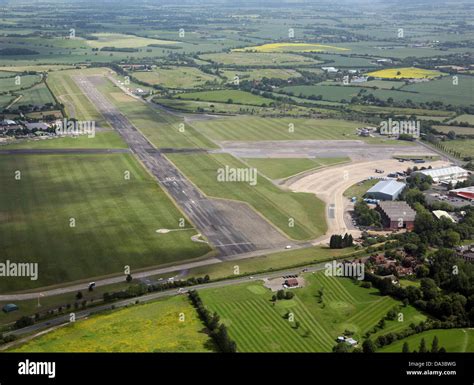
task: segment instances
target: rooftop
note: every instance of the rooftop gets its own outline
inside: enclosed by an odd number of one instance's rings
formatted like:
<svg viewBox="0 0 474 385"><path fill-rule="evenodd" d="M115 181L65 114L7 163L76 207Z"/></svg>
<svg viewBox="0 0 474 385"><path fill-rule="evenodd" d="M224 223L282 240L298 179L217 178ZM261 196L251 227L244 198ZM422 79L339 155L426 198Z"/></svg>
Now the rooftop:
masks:
<svg viewBox="0 0 474 385"><path fill-rule="evenodd" d="M367 191L367 193L382 193L386 194L393 195L399 192L403 189L405 188L406 184L404 183L399 182L395 180L385 180L379 182Z"/></svg>
<svg viewBox="0 0 474 385"><path fill-rule="evenodd" d="M391 221L403 220L404 222L409 221L411 222L415 220L416 213L406 202L402 201L383 201L379 203L379 206L388 217Z"/></svg>
<svg viewBox="0 0 474 385"><path fill-rule="evenodd" d="M466 174L469 172L468 171L458 166L453 166L449 167L440 168L432 169L428 169L416 171L425 175L433 177L439 177L451 175L456 174Z"/></svg>

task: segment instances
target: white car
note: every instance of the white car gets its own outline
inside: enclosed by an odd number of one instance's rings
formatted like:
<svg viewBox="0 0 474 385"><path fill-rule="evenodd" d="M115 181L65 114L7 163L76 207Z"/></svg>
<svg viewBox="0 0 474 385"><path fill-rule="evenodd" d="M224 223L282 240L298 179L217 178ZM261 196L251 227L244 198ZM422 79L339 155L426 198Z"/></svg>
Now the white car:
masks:
<svg viewBox="0 0 474 385"><path fill-rule="evenodd" d="M286 247L285 245L285 249L290 249L293 247L291 245L287 245Z"/></svg>

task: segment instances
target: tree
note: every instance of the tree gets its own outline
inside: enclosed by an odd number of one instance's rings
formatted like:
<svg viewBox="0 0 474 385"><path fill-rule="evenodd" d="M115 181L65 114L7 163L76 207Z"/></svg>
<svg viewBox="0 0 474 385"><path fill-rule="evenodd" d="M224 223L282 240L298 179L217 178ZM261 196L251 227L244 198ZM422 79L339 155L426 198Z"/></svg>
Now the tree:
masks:
<svg viewBox="0 0 474 385"><path fill-rule="evenodd" d="M374 353L376 349L375 346L374 342L370 339L368 339L363 342L362 347L364 353Z"/></svg>
<svg viewBox="0 0 474 385"><path fill-rule="evenodd" d="M438 353L439 351L439 341L437 336L434 336L431 347L431 352L434 353Z"/></svg>
<svg viewBox="0 0 474 385"><path fill-rule="evenodd" d="M79 300L81 300L83 297L83 295L81 291L78 291L76 295L76 299Z"/></svg>
<svg viewBox="0 0 474 385"><path fill-rule="evenodd" d="M349 346L344 342L336 344L333 348L333 352L336 353L348 353L349 351Z"/></svg>
<svg viewBox="0 0 474 385"><path fill-rule="evenodd" d="M419 353L427 353L427 349L425 340L423 337L420 342L419 349Z"/></svg>
<svg viewBox="0 0 474 385"><path fill-rule="evenodd" d="M407 353L411 352L409 350L409 346L407 342L404 342L402 349L402 353Z"/></svg>
<svg viewBox="0 0 474 385"><path fill-rule="evenodd" d="M126 282L129 283L134 279L132 277L131 274L128 274L126 277Z"/></svg>
<svg viewBox="0 0 474 385"><path fill-rule="evenodd" d="M285 294L284 290L278 290L277 293L277 299L280 300L284 299L285 295Z"/></svg>

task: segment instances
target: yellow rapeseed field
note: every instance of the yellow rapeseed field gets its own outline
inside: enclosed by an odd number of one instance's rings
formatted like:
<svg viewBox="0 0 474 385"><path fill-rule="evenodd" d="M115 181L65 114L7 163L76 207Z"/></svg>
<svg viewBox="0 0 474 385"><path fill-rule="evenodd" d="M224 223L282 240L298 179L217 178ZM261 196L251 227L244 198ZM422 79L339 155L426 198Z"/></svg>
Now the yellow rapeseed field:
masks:
<svg viewBox="0 0 474 385"><path fill-rule="evenodd" d="M204 352L210 350L210 340L207 334L203 332L204 327L186 296L178 296L146 304L136 305L123 309L110 312L106 314L93 316L85 320L81 320L58 329L40 337L36 338L12 350L18 352L180 352Z"/></svg>
<svg viewBox="0 0 474 385"><path fill-rule="evenodd" d="M410 79L429 78L434 78L442 75L439 71L429 70L419 68L411 67L404 68L392 68L380 70L368 73L367 75L379 78L401 79L402 78Z"/></svg>
<svg viewBox="0 0 474 385"><path fill-rule="evenodd" d="M347 51L350 49L346 48L338 47L326 45L307 43L271 43L258 46L247 47L245 48L235 49L232 51L239 52L249 51L264 52L312 52L335 51Z"/></svg>

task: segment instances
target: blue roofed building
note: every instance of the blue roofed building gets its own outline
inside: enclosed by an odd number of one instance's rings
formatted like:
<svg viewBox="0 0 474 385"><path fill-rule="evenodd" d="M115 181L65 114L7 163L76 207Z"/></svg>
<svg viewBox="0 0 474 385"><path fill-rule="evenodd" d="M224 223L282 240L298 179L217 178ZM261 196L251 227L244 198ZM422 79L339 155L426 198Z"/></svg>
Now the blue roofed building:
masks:
<svg viewBox="0 0 474 385"><path fill-rule="evenodd" d="M367 191L365 195L370 198L382 200L396 200L406 186L406 184L395 180L384 180L379 182Z"/></svg>

